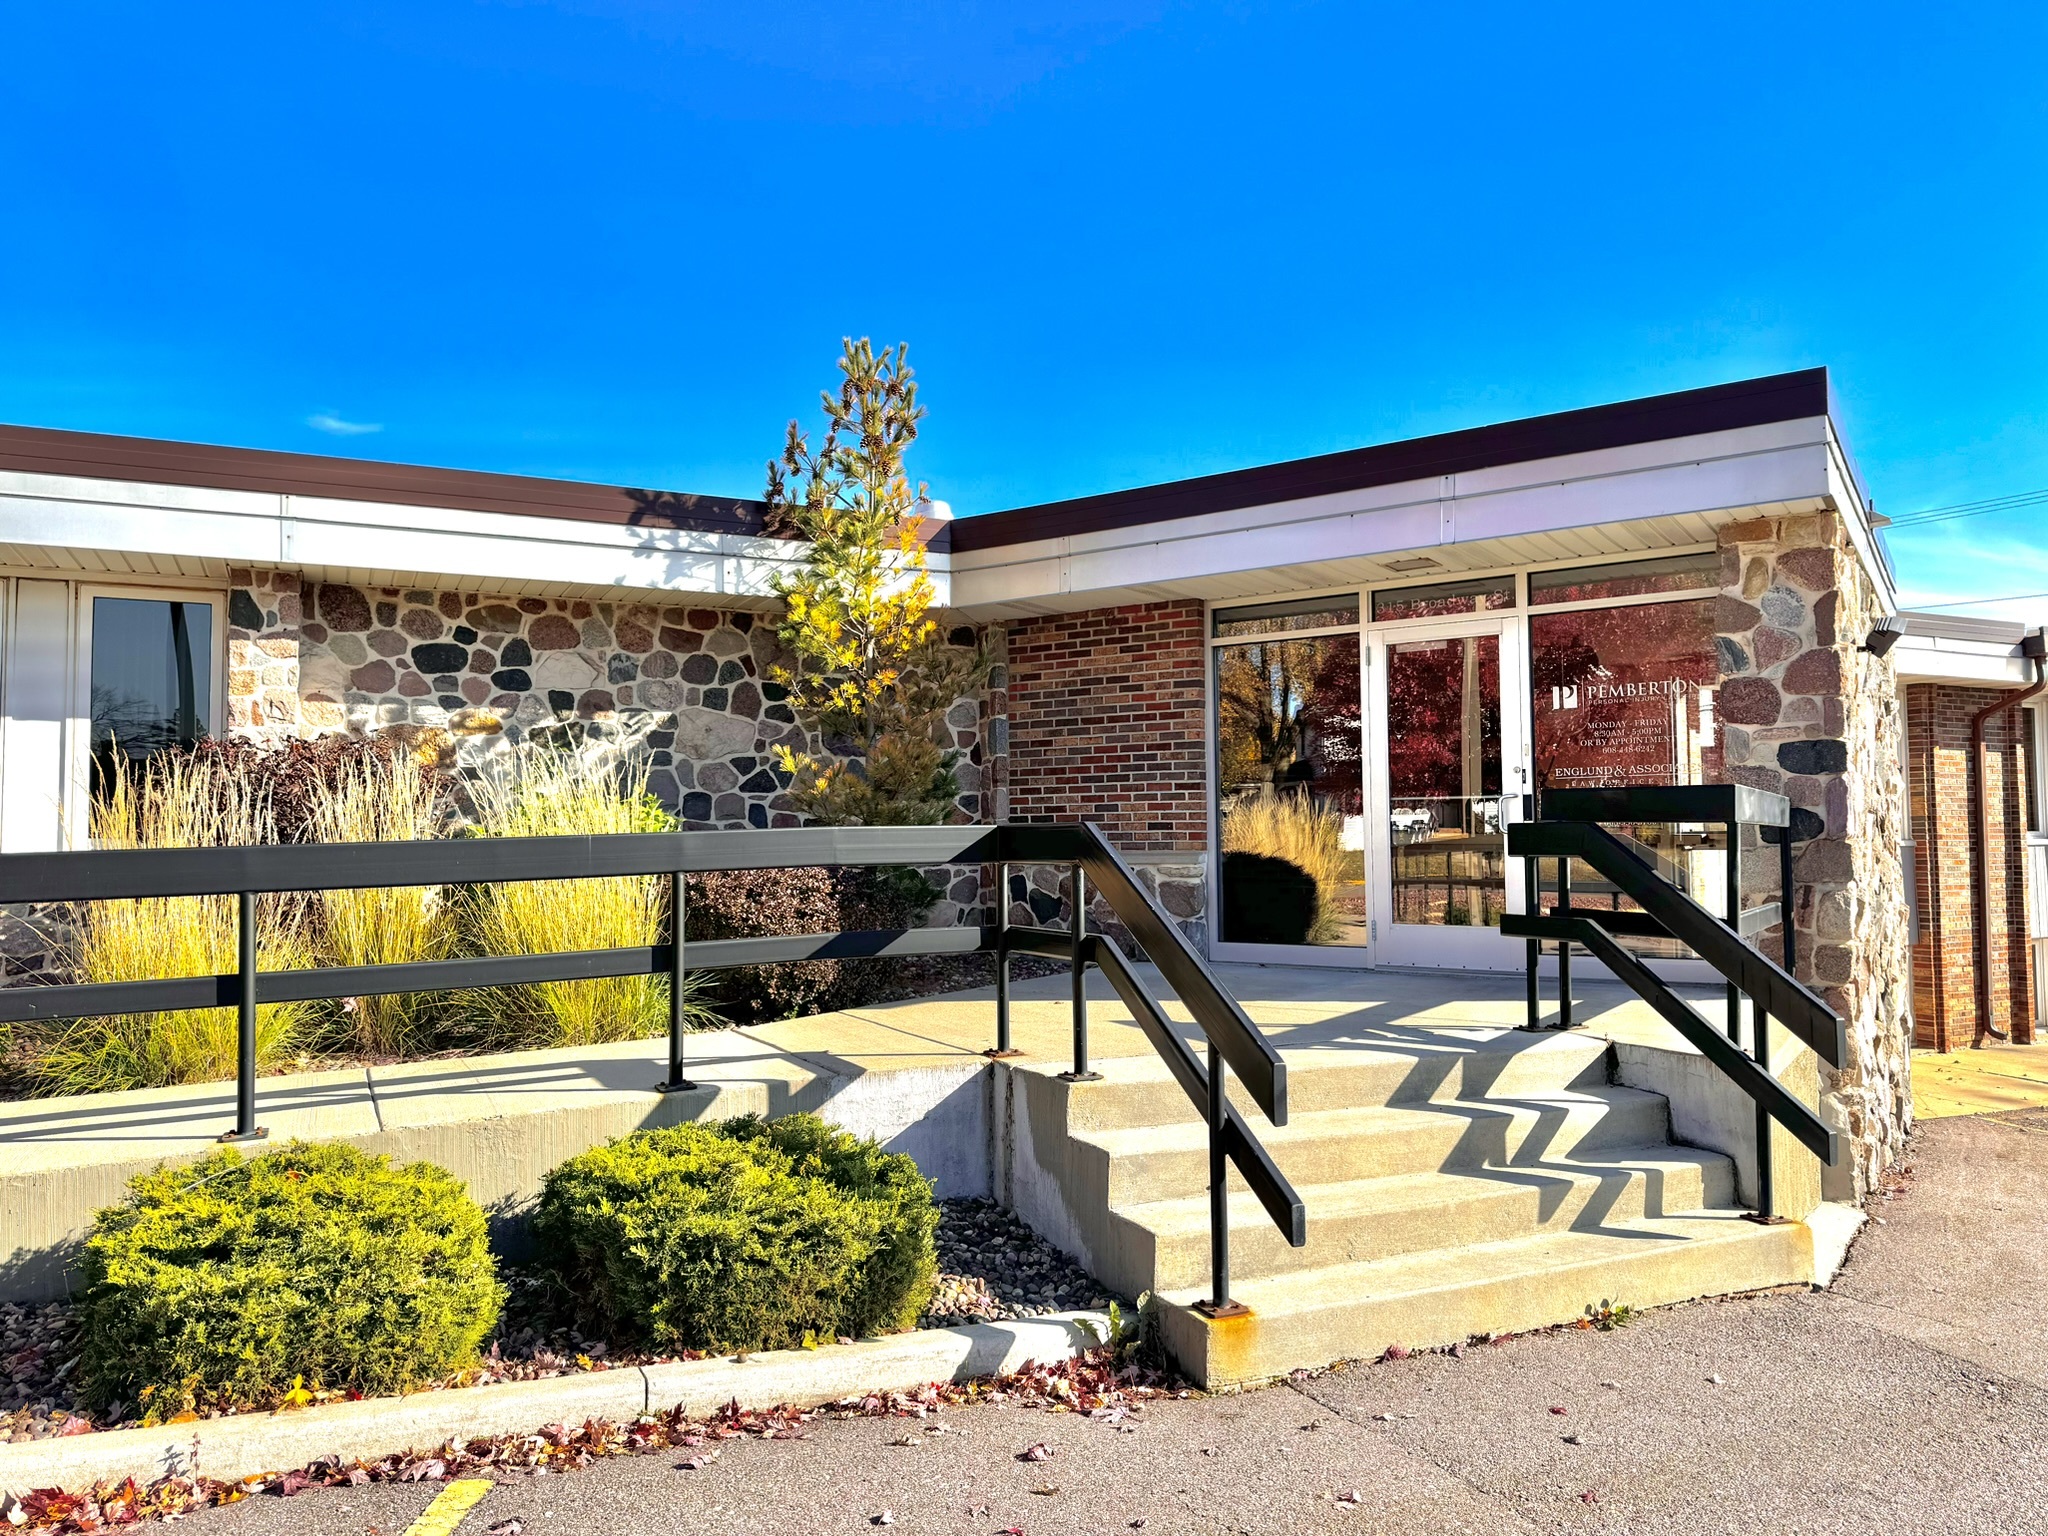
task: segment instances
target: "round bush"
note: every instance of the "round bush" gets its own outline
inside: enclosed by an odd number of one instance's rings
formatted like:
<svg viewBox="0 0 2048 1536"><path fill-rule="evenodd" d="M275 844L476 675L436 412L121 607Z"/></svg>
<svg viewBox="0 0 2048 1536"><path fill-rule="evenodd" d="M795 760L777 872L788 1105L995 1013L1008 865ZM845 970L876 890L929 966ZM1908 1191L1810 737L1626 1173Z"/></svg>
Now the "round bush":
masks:
<svg viewBox="0 0 2048 1536"><path fill-rule="evenodd" d="M535 1240L563 1283L619 1336L655 1347L739 1350L791 1347L816 1339L897 1331L914 1325L934 1288L936 1212L931 1186L911 1160L801 1114L770 1121L749 1115L717 1126L691 1125L637 1132L569 1160L548 1174L534 1221Z"/></svg>
<svg viewBox="0 0 2048 1536"><path fill-rule="evenodd" d="M495 1325L504 1296L488 1246L486 1217L458 1179L428 1163L397 1166L347 1145L293 1143L251 1160L226 1147L196 1164L162 1168L133 1179L126 1202L99 1212L86 1248L83 1312L83 1385L88 1403L138 1403L157 1420L194 1407L273 1404L301 1380L306 1387L379 1395L412 1390L475 1363L481 1343Z"/></svg>

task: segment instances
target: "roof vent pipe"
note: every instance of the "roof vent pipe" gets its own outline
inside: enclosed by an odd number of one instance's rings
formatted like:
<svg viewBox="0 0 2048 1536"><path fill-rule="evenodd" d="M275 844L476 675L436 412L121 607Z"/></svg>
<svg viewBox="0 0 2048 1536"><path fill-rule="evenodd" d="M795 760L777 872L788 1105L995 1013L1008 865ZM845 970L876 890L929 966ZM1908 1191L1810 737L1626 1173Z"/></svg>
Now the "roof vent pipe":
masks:
<svg viewBox="0 0 2048 1536"><path fill-rule="evenodd" d="M1991 717L2016 709L2048 687L2048 630L2036 629L2023 636L2019 653L2033 668L2033 680L2028 687L2011 696L2002 696L1972 715L1970 738L1975 779L1972 806L1972 877L1976 948L1976 1029L1972 1048L1981 1046L1987 1035L2002 1041L2010 1040L2010 1030L1997 1028L1993 1015L1991 972L1992 954L1989 891L1989 786L1985 726ZM2008 896L2013 882L2010 866L2005 880Z"/></svg>

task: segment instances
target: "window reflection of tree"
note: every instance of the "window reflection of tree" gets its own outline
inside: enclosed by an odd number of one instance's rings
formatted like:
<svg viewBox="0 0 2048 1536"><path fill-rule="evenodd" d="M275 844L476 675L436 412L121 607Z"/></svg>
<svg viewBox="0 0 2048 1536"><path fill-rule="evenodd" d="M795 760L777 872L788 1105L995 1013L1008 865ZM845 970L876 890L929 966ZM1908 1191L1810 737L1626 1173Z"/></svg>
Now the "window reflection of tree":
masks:
<svg viewBox="0 0 2048 1536"><path fill-rule="evenodd" d="M1284 792L1311 789L1320 798L1335 800L1348 815L1358 813L1361 785L1360 704L1356 640L1317 640L1267 642L1221 650L1218 661L1219 781L1226 792L1268 787Z"/></svg>

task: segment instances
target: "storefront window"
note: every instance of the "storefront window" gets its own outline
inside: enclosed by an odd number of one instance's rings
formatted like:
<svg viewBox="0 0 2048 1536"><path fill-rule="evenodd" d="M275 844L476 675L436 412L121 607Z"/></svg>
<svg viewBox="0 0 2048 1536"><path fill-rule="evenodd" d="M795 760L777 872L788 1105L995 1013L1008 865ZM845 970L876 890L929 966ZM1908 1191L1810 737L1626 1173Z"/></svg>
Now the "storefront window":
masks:
<svg viewBox="0 0 2048 1536"><path fill-rule="evenodd" d="M1226 943L1360 945L1366 941L1359 638L1354 634L1229 646L1216 649L1217 770L1221 903L1218 937Z"/></svg>
<svg viewBox="0 0 2048 1536"><path fill-rule="evenodd" d="M1377 622L1433 617L1460 616L1515 607L1515 585L1511 575L1441 583L1375 592L1372 597L1372 617Z"/></svg>
<svg viewBox="0 0 2048 1536"><path fill-rule="evenodd" d="M1716 551L1531 573L1529 583L1531 606L1538 606L1716 588L1720 583L1720 557Z"/></svg>
<svg viewBox="0 0 2048 1536"><path fill-rule="evenodd" d="M1213 633L1218 638L1233 638L1306 631L1358 624L1359 608L1355 596L1348 598L1315 598L1217 610L1213 613Z"/></svg>
<svg viewBox="0 0 2048 1536"><path fill-rule="evenodd" d="M1535 615L1530 618L1534 757L1538 790L1723 783L1722 753L1713 704L1719 678L1713 598ZM1724 904L1725 838L1720 828L1644 824L1611 829L1638 842L1640 851L1711 910L1719 912ZM1629 905L1586 866L1574 866L1574 903L1590 907ZM1640 946L1661 953L1683 953L1671 941L1646 941Z"/></svg>

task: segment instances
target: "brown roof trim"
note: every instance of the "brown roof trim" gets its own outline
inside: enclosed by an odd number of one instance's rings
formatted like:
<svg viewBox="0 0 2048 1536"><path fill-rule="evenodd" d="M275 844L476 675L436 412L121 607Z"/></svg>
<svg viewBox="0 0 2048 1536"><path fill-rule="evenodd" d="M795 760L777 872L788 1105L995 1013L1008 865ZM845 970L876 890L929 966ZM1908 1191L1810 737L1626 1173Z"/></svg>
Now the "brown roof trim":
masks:
<svg viewBox="0 0 2048 1536"><path fill-rule="evenodd" d="M1491 425L1219 474L960 519L952 525L952 550L967 551L1139 525L1582 452L1831 414L1827 369L1817 368Z"/></svg>
<svg viewBox="0 0 2048 1536"><path fill-rule="evenodd" d="M365 460L15 426L0 426L0 470L563 518L588 522L764 537L764 504L753 500Z"/></svg>

